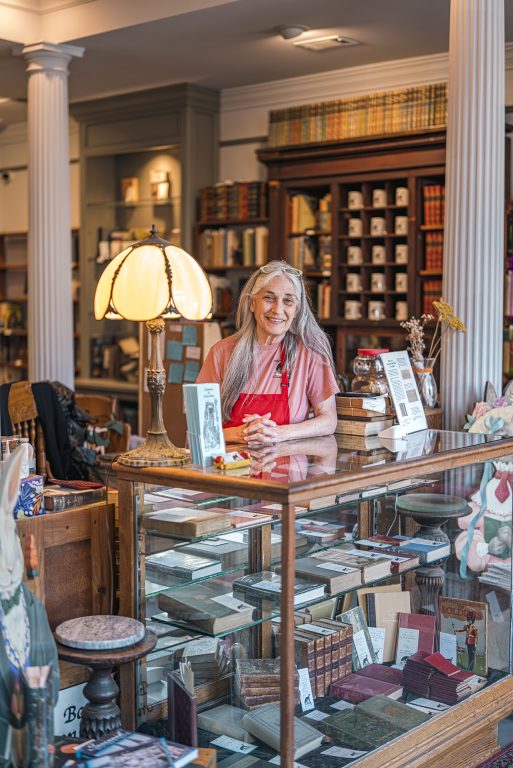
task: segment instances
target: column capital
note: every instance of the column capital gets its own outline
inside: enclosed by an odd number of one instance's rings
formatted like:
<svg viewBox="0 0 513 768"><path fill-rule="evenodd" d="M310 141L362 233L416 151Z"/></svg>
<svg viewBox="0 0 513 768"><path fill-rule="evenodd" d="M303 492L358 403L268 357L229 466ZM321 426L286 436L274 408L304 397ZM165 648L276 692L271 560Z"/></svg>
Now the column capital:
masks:
<svg viewBox="0 0 513 768"><path fill-rule="evenodd" d="M63 44L56 44L45 42L41 42L28 45L22 49L22 53L27 60L27 70L30 74L43 71L64 74L68 74L68 64L73 57L82 58L85 49L81 47Z"/></svg>

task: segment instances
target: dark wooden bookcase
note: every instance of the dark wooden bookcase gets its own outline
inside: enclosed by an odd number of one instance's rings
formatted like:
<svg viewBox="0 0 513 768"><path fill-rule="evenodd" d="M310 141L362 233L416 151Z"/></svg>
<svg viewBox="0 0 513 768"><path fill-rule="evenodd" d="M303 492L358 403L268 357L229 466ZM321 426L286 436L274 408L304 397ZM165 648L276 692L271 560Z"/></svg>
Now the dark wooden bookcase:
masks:
<svg viewBox="0 0 513 768"><path fill-rule="evenodd" d="M425 222L424 196L426 187L443 187L445 171L445 129L438 129L299 146L263 149L258 152L258 158L267 167L269 184L269 259L288 259L291 239L303 234L310 237L331 235L330 316L321 321L332 337L336 346L337 365L339 372L348 372L358 346L385 346L391 349L404 347L404 331L396 318L398 302L407 302L407 317L424 313L426 291L433 290L433 281L441 281L441 273L426 269L426 235L430 230ZM331 194L330 231L298 233L291 228L291 200L297 194L321 197ZM347 318L346 303L349 299L361 304L361 318ZM348 248L352 245L360 246L362 256L360 264L352 264L348 258ZM385 262L373 264L372 249L373 245L384 245ZM379 216L385 220L385 231L379 235L373 233L370 220ZM352 190L362 193L362 207L350 208L348 196ZM397 263L395 247L399 244L407 245L407 263ZM385 189L387 201L380 206L373 205L373 192L377 189ZM404 186L408 191L407 204L396 205L396 189ZM374 301L381 302L382 316L371 320L369 303ZM361 218L361 234L353 235L349 228L349 219ZM406 232L396 233L397 216L407 217ZM373 289L372 274L384 274L380 292ZM348 274L360 275L357 290L349 290ZM395 279L399 273L407 275L407 287L399 290ZM317 273L317 279L326 280L326 270Z"/></svg>

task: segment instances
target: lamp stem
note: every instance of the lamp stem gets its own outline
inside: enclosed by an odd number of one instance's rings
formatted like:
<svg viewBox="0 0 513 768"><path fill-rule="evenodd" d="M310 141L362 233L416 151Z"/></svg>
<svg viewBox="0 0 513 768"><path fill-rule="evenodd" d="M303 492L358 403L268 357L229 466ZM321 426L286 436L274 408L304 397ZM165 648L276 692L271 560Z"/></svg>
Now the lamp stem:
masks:
<svg viewBox="0 0 513 768"><path fill-rule="evenodd" d="M190 455L188 450L174 446L168 436L164 425L163 414L163 399L166 383L166 374L162 359L160 344L160 334L164 331L165 325L163 318L157 318L145 323L150 335L150 360L147 372L147 382L150 399L150 426L144 443L137 448L122 455L118 458L119 463L134 467L155 466L174 466L184 464L190 460Z"/></svg>

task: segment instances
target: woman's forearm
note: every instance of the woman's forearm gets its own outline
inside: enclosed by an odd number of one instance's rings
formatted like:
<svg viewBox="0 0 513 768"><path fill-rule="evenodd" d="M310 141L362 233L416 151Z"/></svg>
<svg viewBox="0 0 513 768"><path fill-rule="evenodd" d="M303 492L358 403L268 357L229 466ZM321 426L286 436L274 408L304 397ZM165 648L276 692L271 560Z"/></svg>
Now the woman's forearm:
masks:
<svg viewBox="0 0 513 768"><path fill-rule="evenodd" d="M326 413L312 417L300 423L283 425L276 428L279 441L291 440L301 438L319 437L333 434L336 428L337 420L336 414Z"/></svg>

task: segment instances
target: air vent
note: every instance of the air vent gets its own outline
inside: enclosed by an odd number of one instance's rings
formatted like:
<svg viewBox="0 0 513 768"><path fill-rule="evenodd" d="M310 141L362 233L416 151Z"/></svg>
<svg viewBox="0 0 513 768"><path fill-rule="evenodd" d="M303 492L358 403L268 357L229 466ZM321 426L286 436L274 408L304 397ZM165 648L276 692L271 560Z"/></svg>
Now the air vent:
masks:
<svg viewBox="0 0 513 768"><path fill-rule="evenodd" d="M358 45L360 44L358 40L338 35L331 35L316 38L312 38L298 41L293 43L294 46L300 47L305 49L319 52L336 48Z"/></svg>

